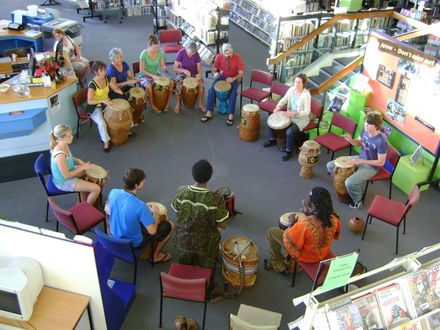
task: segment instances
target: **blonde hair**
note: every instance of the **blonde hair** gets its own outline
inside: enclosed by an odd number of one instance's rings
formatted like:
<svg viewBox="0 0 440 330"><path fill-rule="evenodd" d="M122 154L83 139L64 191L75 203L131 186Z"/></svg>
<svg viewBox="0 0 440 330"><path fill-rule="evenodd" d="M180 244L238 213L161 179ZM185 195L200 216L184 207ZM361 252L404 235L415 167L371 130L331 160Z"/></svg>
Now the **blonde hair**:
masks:
<svg viewBox="0 0 440 330"><path fill-rule="evenodd" d="M53 150L57 144L59 139L65 137L68 133L72 133L72 129L67 125L63 124L60 124L55 126L53 130L49 133L50 145L50 150Z"/></svg>

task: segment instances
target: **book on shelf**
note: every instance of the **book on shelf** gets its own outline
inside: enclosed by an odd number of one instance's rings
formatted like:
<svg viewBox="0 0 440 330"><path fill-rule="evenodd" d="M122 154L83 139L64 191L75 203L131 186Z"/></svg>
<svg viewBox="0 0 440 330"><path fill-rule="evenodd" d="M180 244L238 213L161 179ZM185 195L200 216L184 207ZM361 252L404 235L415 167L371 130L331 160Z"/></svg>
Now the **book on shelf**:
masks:
<svg viewBox="0 0 440 330"><path fill-rule="evenodd" d="M440 309L436 309L426 314L421 317L424 322L423 325L424 325L424 329L422 330L436 330L440 329Z"/></svg>
<svg viewBox="0 0 440 330"><path fill-rule="evenodd" d="M408 306L412 315L414 318L422 315L438 307L438 301L435 297L433 290L430 285L428 279L427 273L422 270L408 275L402 278L401 279L402 286L407 297Z"/></svg>
<svg viewBox="0 0 440 330"><path fill-rule="evenodd" d="M362 324L364 329L381 329L384 327L379 308L376 298L374 294L370 292L366 294L359 297L353 299L353 303L358 309L362 320Z"/></svg>
<svg viewBox="0 0 440 330"><path fill-rule="evenodd" d="M344 330L348 329L355 330L363 330L363 325L361 316L357 306L350 301L348 301L338 306L332 307L327 313L328 322L331 330Z"/></svg>
<svg viewBox="0 0 440 330"><path fill-rule="evenodd" d="M410 316L401 287L399 283L396 282L381 288L376 291L376 296L378 303L380 307L381 315L384 322L386 328L391 328L399 325L411 320Z"/></svg>
<svg viewBox="0 0 440 330"><path fill-rule="evenodd" d="M424 326L424 321L420 320L411 320L409 321L408 321L395 327L392 327L391 330L427 330Z"/></svg>
<svg viewBox="0 0 440 330"><path fill-rule="evenodd" d="M440 264L434 264L433 266L426 270L426 271L428 278L429 283L432 289L435 296L436 300L440 300Z"/></svg>

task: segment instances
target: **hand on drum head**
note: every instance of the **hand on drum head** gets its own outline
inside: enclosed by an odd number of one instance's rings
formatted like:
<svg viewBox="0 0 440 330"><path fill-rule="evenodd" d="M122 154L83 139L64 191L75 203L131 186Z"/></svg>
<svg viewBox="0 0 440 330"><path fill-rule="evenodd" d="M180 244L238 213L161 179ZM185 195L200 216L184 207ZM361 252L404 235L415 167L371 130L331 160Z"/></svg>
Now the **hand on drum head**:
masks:
<svg viewBox="0 0 440 330"><path fill-rule="evenodd" d="M87 170L91 170L94 166L95 165L89 162L85 162L87 163L83 163L81 166L81 169L85 171Z"/></svg>
<svg viewBox="0 0 440 330"><path fill-rule="evenodd" d="M353 157L350 157L352 158L348 158L346 161L346 164L349 166L353 166L357 164L358 164L358 159L357 159Z"/></svg>
<svg viewBox="0 0 440 330"><path fill-rule="evenodd" d="M108 106L112 105L112 102L109 98L104 100L101 102Z"/></svg>
<svg viewBox="0 0 440 330"><path fill-rule="evenodd" d="M182 73L188 77L192 76L191 75L191 72L189 70L185 69L180 69L182 70L181 73Z"/></svg>
<svg viewBox="0 0 440 330"><path fill-rule="evenodd" d="M227 80L226 81L232 84L234 81L234 79L230 77L229 77L225 79Z"/></svg>

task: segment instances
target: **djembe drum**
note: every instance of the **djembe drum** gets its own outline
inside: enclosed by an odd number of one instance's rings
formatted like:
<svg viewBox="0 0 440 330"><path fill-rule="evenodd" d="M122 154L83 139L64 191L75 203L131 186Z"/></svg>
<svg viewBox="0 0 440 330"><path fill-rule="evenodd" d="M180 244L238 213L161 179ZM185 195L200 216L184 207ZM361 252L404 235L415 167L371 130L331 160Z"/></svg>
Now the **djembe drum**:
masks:
<svg viewBox="0 0 440 330"><path fill-rule="evenodd" d="M346 203L350 202L350 197L347 191L345 184L345 180L350 176L356 171L356 167L346 164L347 160L351 157L347 156L341 156L336 159L334 163L335 164L334 168L333 177L333 184L338 198L341 202Z"/></svg>
<svg viewBox="0 0 440 330"><path fill-rule="evenodd" d="M128 101L133 111L132 113L133 119L133 123L137 124L137 123L141 122L143 110L145 109L146 94L144 89L139 87L133 87L127 92L128 100Z"/></svg>
<svg viewBox="0 0 440 330"><path fill-rule="evenodd" d="M166 207L162 204L157 202L148 202L147 204L152 210L154 215L158 214L157 215L160 221L160 222L164 221L168 219Z"/></svg>
<svg viewBox="0 0 440 330"><path fill-rule="evenodd" d="M197 100L198 94L198 80L193 77L187 77L183 80L182 89L182 101L185 107L188 108L194 108L195 105Z"/></svg>
<svg viewBox="0 0 440 330"><path fill-rule="evenodd" d="M274 130L275 135L277 138L278 147L282 150L284 150L286 145L286 129L290 126L291 122L290 118L285 116L282 112L277 112L273 113L268 117L267 122L268 126Z"/></svg>
<svg viewBox="0 0 440 330"><path fill-rule="evenodd" d="M304 142L300 149L300 153L298 159L300 166L301 164L300 176L307 178L313 178L313 173L312 168L315 166L319 159L320 153L320 144L313 140L309 140Z"/></svg>
<svg viewBox="0 0 440 330"><path fill-rule="evenodd" d="M83 179L86 181L94 183L99 185L101 189L100 195L98 199L95 204L95 206L102 202L102 192L104 185L106 182L108 178L108 172L102 167L98 165L94 164L93 168L89 170L86 170Z"/></svg>
<svg viewBox="0 0 440 330"><path fill-rule="evenodd" d="M289 227L294 223L301 218L305 218L306 216L304 213L300 212L289 212L281 215L279 221L279 228L283 230L287 229Z"/></svg>
<svg viewBox="0 0 440 330"><path fill-rule="evenodd" d="M251 142L249 141L254 141L258 140L260 131L260 110L258 106L259 105L251 104L244 105L242 110L239 128L239 136L241 140Z"/></svg>
<svg viewBox="0 0 440 330"><path fill-rule="evenodd" d="M161 76L154 80L152 88L153 102L156 107L162 112L165 108L168 102L170 96L169 79L165 77Z"/></svg>
<svg viewBox="0 0 440 330"><path fill-rule="evenodd" d="M238 236L233 236L224 240L221 246L221 251L223 258L222 272L225 281L236 288L249 288L254 285L257 277L259 255L258 253L258 249L255 243L246 237Z"/></svg>
<svg viewBox="0 0 440 330"><path fill-rule="evenodd" d="M104 118L107 124L108 132L111 138L111 142L116 145L124 144L127 141L132 123L132 117L130 105L125 99L113 99L110 106L107 106L104 112Z"/></svg>
<svg viewBox="0 0 440 330"><path fill-rule="evenodd" d="M214 87L215 93L216 91L216 96L219 101L218 112L221 114L226 114L228 110L228 101L230 92L232 85L228 82L224 80L220 80L215 83Z"/></svg>

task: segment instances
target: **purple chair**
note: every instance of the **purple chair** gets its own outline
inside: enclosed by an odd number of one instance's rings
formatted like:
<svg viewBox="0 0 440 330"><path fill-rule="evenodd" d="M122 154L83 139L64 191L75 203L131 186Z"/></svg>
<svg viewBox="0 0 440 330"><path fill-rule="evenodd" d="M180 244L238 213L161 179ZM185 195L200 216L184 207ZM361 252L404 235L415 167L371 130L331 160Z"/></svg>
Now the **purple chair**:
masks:
<svg viewBox="0 0 440 330"><path fill-rule="evenodd" d="M270 96L271 91L266 91L261 88L252 86L253 82L259 83L268 87L271 87L274 77L271 73L259 70L252 70L251 73L250 88L240 91L240 110L242 107L242 97L248 98L252 101L260 102L266 98Z"/></svg>

